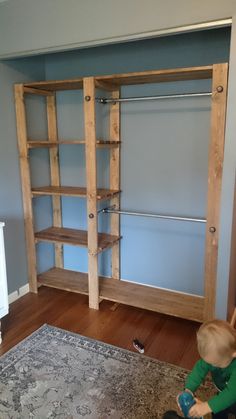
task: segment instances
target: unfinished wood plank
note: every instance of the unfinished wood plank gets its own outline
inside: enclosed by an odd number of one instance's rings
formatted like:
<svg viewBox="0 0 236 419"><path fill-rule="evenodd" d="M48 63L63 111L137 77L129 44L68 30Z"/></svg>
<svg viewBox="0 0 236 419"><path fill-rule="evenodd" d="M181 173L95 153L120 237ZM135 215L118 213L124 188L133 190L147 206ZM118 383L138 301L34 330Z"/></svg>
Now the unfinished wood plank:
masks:
<svg viewBox="0 0 236 419"><path fill-rule="evenodd" d="M202 79L212 78L212 66L204 66L202 67L195 67L159 70L139 72L116 74L105 76L96 76L96 85L107 90L114 90L115 86L120 85L134 84L147 83L162 82L183 80ZM82 77L77 79L57 80L26 83L25 82L24 87L51 91L83 89L83 81Z"/></svg>
<svg viewBox="0 0 236 419"><path fill-rule="evenodd" d="M78 246L84 247L88 247L88 232L85 230L80 230L62 227L50 227L35 233L35 241L37 242L42 241L54 243L63 243ZM93 256L95 256L99 253L110 247L120 239L120 237L112 235L105 233L98 233L97 239L98 243L97 248L91 251Z"/></svg>
<svg viewBox="0 0 236 419"><path fill-rule="evenodd" d="M175 292L147 286L125 281L118 281L113 278L99 277L100 289L100 296L102 299L145 309L157 312L201 322L203 321L203 316L204 298L199 296ZM38 280L40 284L55 288L76 292L84 294L88 294L88 274L77 272L54 268L38 276Z"/></svg>
<svg viewBox="0 0 236 419"><path fill-rule="evenodd" d="M33 196L48 195L69 196L80 197L84 197L84 199L87 195L87 189L84 187L61 186L44 186L42 187L32 188L32 194ZM97 191L97 200L105 200L109 199L118 194L119 194L120 191L106 189L98 188Z"/></svg>
<svg viewBox="0 0 236 419"><path fill-rule="evenodd" d="M199 321L203 320L204 297L175 292L147 286L125 281L118 281L111 278L104 278L100 280L100 296L104 299L137 307L162 313L180 317L191 320Z"/></svg>
<svg viewBox="0 0 236 419"><path fill-rule="evenodd" d="M24 87L24 93L29 94L33 94L37 95L46 96L53 95L53 92L50 92L46 90L32 88L28 87Z"/></svg>
<svg viewBox="0 0 236 419"><path fill-rule="evenodd" d="M84 109L85 131L85 135L86 143L85 147L86 161L86 171L87 193L87 208L88 230L88 258L89 280L89 308L99 309L99 289L98 266L98 259L97 255L98 243L97 209L97 173L96 150L96 132L95 109L95 81L93 77L84 78Z"/></svg>
<svg viewBox="0 0 236 419"><path fill-rule="evenodd" d="M218 244L219 236L219 222L220 204L222 177L224 150L225 128L227 89L228 63L213 65L212 93L211 128L211 137L209 149L208 178L207 219L206 231L205 258L205 296L204 319L206 320L214 318L215 314L216 285L217 273Z"/></svg>
<svg viewBox="0 0 236 419"><path fill-rule="evenodd" d="M27 140L27 135L26 120L24 98L24 91L23 84L17 84L15 87L15 97L16 119L18 141L18 145L20 161L20 167L22 186L23 205L24 213L25 230L26 240L26 250L28 262L29 287L31 292L37 293L37 282L36 259L36 255L34 239L33 214L31 196L31 191L30 172L28 159Z"/></svg>
<svg viewBox="0 0 236 419"><path fill-rule="evenodd" d="M58 139L57 128L56 103L56 99L55 94L52 96L47 96L47 114L48 132L48 136L49 142L53 143L57 143ZM57 147L50 148L49 152L50 160L50 166L51 186L58 187L60 184L59 158L58 145ZM53 225L56 227L61 227L62 223L61 204L61 200L60 196L53 195L52 198L53 220ZM55 246L55 263L56 267L63 267L63 245L56 243Z"/></svg>
<svg viewBox="0 0 236 419"><path fill-rule="evenodd" d="M235 307L233 312L232 317L230 321L231 326L234 327L235 327L236 319L236 307Z"/></svg>
<svg viewBox="0 0 236 419"><path fill-rule="evenodd" d="M128 73L116 74L105 76L96 77L96 82L101 83L112 82L113 85L122 86L122 85L143 84L150 83L169 82L187 80L208 79L212 77L213 66L204 66L202 67L196 67L182 68L162 70L157 70L140 72Z"/></svg>
<svg viewBox="0 0 236 419"><path fill-rule="evenodd" d="M55 147L58 145L81 145L85 144L85 140L62 140L58 141L50 142L47 140L28 140L27 145L29 149L34 148L46 148ZM118 147L120 143L120 142L115 141L111 141L97 140L96 143L97 148L104 148L109 147L107 148Z"/></svg>
<svg viewBox="0 0 236 419"><path fill-rule="evenodd" d="M48 271L38 275L38 281L39 285L44 285L49 287L56 288L72 292L88 295L88 274L86 273L72 271L59 268L53 268Z"/></svg>
<svg viewBox="0 0 236 419"><path fill-rule="evenodd" d="M27 142L27 146L29 149L38 148L45 148L56 147L57 145L57 143L52 143L48 141L43 141L43 140L41 141L29 141Z"/></svg>
<svg viewBox="0 0 236 419"><path fill-rule="evenodd" d="M120 148L118 147L110 150L110 188L120 190ZM120 102L115 103L110 105L110 138L114 141L120 142ZM113 246L111 253L111 261L112 277L116 279L120 279L120 242ZM120 236L120 218L119 214L110 214L110 231L112 235L116 235ZM120 197L121 196L117 195L111 200L110 204L112 207L114 204L116 209L120 209ZM111 95L112 98L117 99L120 97L120 90L114 90Z"/></svg>
<svg viewBox="0 0 236 419"><path fill-rule="evenodd" d="M61 80L57 80L43 81L37 82L25 83L24 86L25 87L50 91L54 91L73 90L82 89L83 87L83 79L81 78L77 78L75 79Z"/></svg>
<svg viewBox="0 0 236 419"><path fill-rule="evenodd" d="M119 146L121 143L121 141L105 141L97 140L96 144L97 148L106 148L106 147L110 148L114 148L119 147Z"/></svg>
<svg viewBox="0 0 236 419"><path fill-rule="evenodd" d="M113 81L98 81L97 77L95 80L95 85L97 89L99 89L107 91L113 91L117 89L117 85L115 85L111 82Z"/></svg>

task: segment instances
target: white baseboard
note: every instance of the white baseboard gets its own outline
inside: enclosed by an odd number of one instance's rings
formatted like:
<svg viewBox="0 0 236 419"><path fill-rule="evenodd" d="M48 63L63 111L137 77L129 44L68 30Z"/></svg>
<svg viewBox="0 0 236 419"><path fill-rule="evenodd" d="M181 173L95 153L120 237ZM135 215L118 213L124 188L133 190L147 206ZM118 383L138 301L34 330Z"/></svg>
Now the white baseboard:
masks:
<svg viewBox="0 0 236 419"><path fill-rule="evenodd" d="M12 303L24 295L28 293L29 293L29 284L25 284L25 285L21 287L17 290L8 295L8 301L10 305Z"/></svg>

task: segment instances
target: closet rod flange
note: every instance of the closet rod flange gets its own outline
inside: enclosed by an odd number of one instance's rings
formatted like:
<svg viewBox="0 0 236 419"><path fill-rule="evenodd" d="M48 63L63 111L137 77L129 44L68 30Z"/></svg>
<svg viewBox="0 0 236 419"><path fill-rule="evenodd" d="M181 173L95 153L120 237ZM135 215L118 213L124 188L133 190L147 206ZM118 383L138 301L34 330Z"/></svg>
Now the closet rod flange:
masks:
<svg viewBox="0 0 236 419"><path fill-rule="evenodd" d="M169 215L157 214L144 213L140 212L130 211L117 210L111 207L107 208L104 208L98 211L98 213L113 213L123 215L139 216L153 218L166 219L171 220L184 221L191 222L206 223L206 219L201 218L185 217Z"/></svg>

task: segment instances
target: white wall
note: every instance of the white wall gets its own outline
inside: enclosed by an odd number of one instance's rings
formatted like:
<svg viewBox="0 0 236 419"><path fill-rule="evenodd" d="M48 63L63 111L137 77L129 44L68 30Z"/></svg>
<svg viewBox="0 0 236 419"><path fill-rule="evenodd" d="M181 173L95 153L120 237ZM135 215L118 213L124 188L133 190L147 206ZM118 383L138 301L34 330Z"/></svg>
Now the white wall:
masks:
<svg viewBox="0 0 236 419"><path fill-rule="evenodd" d="M149 32L191 24L230 17L236 12L236 4L235 0L152 0L53 0L8 0L0 4L0 58L31 54L38 52L65 50L85 45L95 45L99 43L117 42L121 39L131 38L138 34L142 36L147 36Z"/></svg>

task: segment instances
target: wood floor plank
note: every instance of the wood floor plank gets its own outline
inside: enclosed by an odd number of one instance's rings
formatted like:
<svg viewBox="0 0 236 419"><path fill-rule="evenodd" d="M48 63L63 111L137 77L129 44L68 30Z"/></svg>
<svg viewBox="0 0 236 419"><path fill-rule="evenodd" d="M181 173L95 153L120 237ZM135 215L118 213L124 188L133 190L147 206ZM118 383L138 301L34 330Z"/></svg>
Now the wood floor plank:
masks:
<svg viewBox="0 0 236 419"><path fill-rule="evenodd" d="M45 323L93 338L128 350L135 351L132 345L133 338L137 338L145 345L145 355L186 368L190 370L198 358L195 334L200 324L191 321L185 320L125 305L119 303L114 309L114 303L106 300L101 302L99 311L88 308L88 296L42 286L37 294L29 293L10 305L10 313L2 319L3 342L0 348L0 356Z"/></svg>

